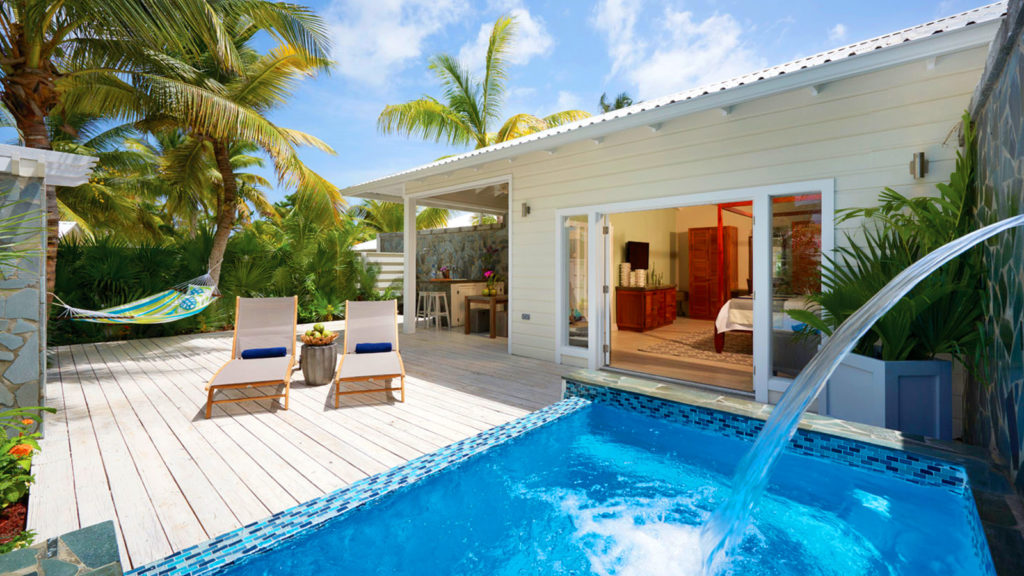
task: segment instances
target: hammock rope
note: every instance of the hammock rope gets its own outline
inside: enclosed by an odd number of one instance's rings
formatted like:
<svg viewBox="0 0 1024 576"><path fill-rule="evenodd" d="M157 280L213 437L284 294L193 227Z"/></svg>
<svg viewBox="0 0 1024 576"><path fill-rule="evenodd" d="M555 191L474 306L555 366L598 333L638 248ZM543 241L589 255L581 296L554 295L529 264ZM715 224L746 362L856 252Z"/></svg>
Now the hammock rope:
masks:
<svg viewBox="0 0 1024 576"><path fill-rule="evenodd" d="M59 317L79 321L110 324L157 324L170 322L193 316L201 312L220 296L215 283L208 273L204 275L177 285L169 289L135 301L102 310L94 311L69 306L54 295L54 304L64 309Z"/></svg>

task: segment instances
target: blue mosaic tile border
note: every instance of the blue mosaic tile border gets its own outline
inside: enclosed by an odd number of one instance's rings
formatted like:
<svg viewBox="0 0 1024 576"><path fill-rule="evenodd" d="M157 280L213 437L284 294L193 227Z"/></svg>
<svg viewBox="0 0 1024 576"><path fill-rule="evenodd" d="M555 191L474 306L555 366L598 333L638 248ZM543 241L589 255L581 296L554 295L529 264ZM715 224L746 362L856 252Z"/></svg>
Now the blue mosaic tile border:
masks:
<svg viewBox="0 0 1024 576"><path fill-rule="evenodd" d="M137 568L126 574L141 576L203 576L215 573L229 564L273 547L280 542L322 524L403 487L407 486L485 451L587 406L591 402L579 396L564 399L545 408L422 456L382 473L360 480L345 488L312 500L194 546L179 551L165 558Z"/></svg>
<svg viewBox="0 0 1024 576"><path fill-rule="evenodd" d="M941 487L957 494L969 493L966 472L962 467L909 453L826 434L800 429L791 441L790 452L835 462L849 466L881 473L916 484ZM564 396L584 398L591 401L609 404L635 412L726 436L753 441L764 425L764 421L706 408L679 403L631 392L566 380Z"/></svg>
<svg viewBox="0 0 1024 576"><path fill-rule="evenodd" d="M964 490L962 497L962 503L966 510L968 518L972 546L976 554L981 560L981 564L984 570L979 576L998 576L988 543L984 532L984 528L975 503L971 490Z"/></svg>

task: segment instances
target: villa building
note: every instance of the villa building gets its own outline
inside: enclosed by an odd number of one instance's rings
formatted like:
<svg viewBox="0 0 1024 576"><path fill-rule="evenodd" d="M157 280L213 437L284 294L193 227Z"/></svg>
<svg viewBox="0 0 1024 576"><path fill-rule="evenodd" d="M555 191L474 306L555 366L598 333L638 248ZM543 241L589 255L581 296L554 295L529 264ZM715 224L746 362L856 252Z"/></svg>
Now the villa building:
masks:
<svg viewBox="0 0 1024 576"><path fill-rule="evenodd" d="M818 265L856 224L833 225L838 210L873 205L885 186L911 196L928 194L954 170L959 125L982 75L1007 4L998 3L717 83L703 86L410 169L342 191L348 196L405 202L407 223L420 205L507 215L509 241L508 294L508 352L577 367L608 368L725 388L766 403L776 401L813 352L814 344L794 341L787 309L802 306L800 295L818 289ZM433 272L416 269L416 234L405 233L405 310L414 309L417 278Z"/></svg>

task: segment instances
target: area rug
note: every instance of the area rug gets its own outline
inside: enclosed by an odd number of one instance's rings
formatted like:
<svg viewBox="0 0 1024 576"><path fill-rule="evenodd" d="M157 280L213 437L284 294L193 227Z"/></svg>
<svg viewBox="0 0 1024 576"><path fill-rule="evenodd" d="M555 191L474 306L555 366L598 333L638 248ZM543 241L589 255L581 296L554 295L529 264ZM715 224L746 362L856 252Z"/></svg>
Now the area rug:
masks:
<svg viewBox="0 0 1024 576"><path fill-rule="evenodd" d="M715 352L713 331L709 330L691 331L674 334L670 337L658 337L658 341L641 346L638 351L648 353L659 354L688 359L697 359L710 362L721 362L741 366L752 366L752 334L739 332L730 332L725 335L725 345L721 354Z"/></svg>

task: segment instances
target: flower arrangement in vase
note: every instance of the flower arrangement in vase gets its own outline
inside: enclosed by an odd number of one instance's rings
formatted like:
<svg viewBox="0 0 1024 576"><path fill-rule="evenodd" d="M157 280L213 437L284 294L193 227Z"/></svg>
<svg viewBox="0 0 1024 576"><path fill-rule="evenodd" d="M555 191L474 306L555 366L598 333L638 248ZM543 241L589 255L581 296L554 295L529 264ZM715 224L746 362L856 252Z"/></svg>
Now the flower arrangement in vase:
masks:
<svg viewBox="0 0 1024 576"><path fill-rule="evenodd" d="M447 266L442 266L439 270L440 273L443 279L450 279L450 275L451 271L450 267L446 265Z"/></svg>
<svg viewBox="0 0 1024 576"><path fill-rule="evenodd" d="M498 279L498 275L492 270L488 270L484 272L484 277L487 283L487 285L482 295L490 296L494 296L498 295L498 290L496 286L496 283Z"/></svg>

